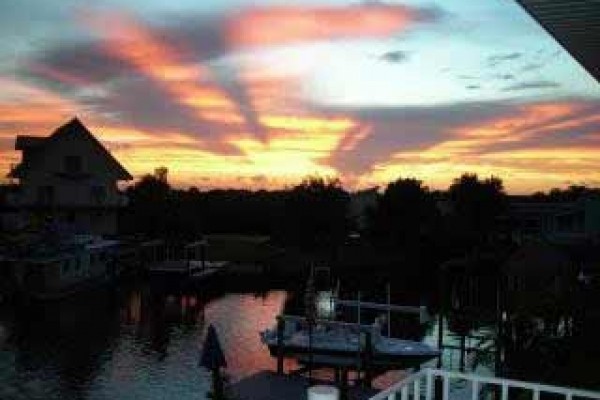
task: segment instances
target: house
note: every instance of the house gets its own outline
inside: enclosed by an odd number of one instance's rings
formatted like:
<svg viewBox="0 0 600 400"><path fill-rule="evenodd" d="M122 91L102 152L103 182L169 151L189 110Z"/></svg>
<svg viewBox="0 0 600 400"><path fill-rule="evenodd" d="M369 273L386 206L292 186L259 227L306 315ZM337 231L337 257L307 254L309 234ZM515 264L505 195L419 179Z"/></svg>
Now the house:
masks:
<svg viewBox="0 0 600 400"><path fill-rule="evenodd" d="M11 226L5 228L36 228L49 223L71 232L101 235L116 235L118 209L126 204L125 198L119 191L117 185L119 181L131 180L132 176L126 170L76 117L57 129L49 137L17 136L14 148L22 152L21 162L9 172L8 177L17 181L17 190L13 190L5 201L5 207L10 215L3 220Z"/></svg>
<svg viewBox="0 0 600 400"><path fill-rule="evenodd" d="M556 244L567 245L586 243L600 243L600 199L591 196L581 198L577 200L568 202L533 202L515 201L510 203L510 218L514 224L513 237L517 242L532 241L545 241Z"/></svg>

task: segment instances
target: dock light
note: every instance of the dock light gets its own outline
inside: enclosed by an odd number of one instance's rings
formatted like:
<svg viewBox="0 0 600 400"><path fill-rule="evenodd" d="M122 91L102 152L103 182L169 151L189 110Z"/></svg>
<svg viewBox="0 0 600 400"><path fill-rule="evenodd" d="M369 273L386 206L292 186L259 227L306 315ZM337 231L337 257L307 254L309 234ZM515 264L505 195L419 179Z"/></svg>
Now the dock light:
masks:
<svg viewBox="0 0 600 400"><path fill-rule="evenodd" d="M332 319L335 314L335 297L331 291L322 291L317 294L316 307L317 305L317 314L319 318L324 319Z"/></svg>

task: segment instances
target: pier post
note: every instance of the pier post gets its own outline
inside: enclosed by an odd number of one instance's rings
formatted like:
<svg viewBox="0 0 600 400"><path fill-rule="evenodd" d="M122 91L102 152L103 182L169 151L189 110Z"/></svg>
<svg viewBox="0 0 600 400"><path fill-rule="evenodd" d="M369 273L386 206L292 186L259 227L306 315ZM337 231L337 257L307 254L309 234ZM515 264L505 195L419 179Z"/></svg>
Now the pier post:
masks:
<svg viewBox="0 0 600 400"><path fill-rule="evenodd" d="M202 243L200 246L200 253L202 270L205 270L206 266L205 259L206 261L206 244L207 243L203 242Z"/></svg>
<svg viewBox="0 0 600 400"><path fill-rule="evenodd" d="M444 314L446 311L445 302L446 304L445 292L445 288L446 284L445 279L446 272L443 268L440 272L439 288L440 292L440 305L438 315L438 347L440 354L438 359L437 368L442 368L443 352L444 342L443 344L444 324Z"/></svg>
<svg viewBox="0 0 600 400"><path fill-rule="evenodd" d="M282 317L278 315L277 320L277 374L281 375L284 373L283 362L283 341L284 325L284 321Z"/></svg>
<svg viewBox="0 0 600 400"><path fill-rule="evenodd" d="M496 342L495 351L496 349L495 358L495 372L496 376L503 376L503 356L504 334L504 295L503 291L504 287L504 276L501 271L497 273L496 282Z"/></svg>
<svg viewBox="0 0 600 400"><path fill-rule="evenodd" d="M372 385L372 373L371 369L373 348L372 345L372 333L369 331L367 331L365 337L365 345L363 353L364 382L363 383L365 387L370 388Z"/></svg>
<svg viewBox="0 0 600 400"><path fill-rule="evenodd" d="M460 367L460 372L464 372L465 370L466 340L466 333L463 332L460 337L460 364L459 369Z"/></svg>

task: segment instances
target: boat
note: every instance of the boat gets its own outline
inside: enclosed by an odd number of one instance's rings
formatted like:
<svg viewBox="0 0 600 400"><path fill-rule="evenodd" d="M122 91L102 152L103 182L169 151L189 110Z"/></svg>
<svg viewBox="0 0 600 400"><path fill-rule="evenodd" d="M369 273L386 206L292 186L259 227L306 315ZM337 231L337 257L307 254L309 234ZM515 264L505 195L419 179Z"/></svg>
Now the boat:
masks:
<svg viewBox="0 0 600 400"><path fill-rule="evenodd" d="M58 299L96 285L108 282L118 275L116 262L119 243L117 240L110 240L94 235L74 235L67 237L51 241L35 241L29 244L17 254L11 255L7 259L11 265L15 281L21 292L32 298L44 300Z"/></svg>
<svg viewBox="0 0 600 400"><path fill-rule="evenodd" d="M381 332L381 327L377 322L371 325L322 320L317 322L309 335L305 319L297 316L280 316L283 326L280 330L281 339L276 328L266 330L260 333L261 341L268 346L271 356L276 357L280 355L298 359L301 363L305 363L308 354L312 353L314 363L328 365L349 365L356 364L358 359L363 359L368 351L369 363L372 368L381 370L410 368L415 367L440 355L439 351L425 343L383 336ZM369 336L371 342L369 346L367 343Z"/></svg>

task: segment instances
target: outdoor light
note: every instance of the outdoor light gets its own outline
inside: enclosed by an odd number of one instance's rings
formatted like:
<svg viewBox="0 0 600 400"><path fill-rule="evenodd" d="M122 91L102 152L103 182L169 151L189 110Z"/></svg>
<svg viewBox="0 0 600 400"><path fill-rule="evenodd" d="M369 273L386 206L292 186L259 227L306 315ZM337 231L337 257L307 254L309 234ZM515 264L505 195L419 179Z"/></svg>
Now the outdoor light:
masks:
<svg viewBox="0 0 600 400"><path fill-rule="evenodd" d="M317 307L317 314L319 318L326 319L332 319L335 315L335 297L331 291L322 291L317 294L317 299L316 303Z"/></svg>

